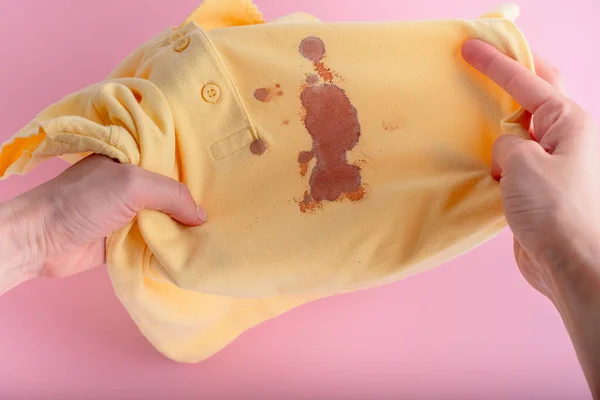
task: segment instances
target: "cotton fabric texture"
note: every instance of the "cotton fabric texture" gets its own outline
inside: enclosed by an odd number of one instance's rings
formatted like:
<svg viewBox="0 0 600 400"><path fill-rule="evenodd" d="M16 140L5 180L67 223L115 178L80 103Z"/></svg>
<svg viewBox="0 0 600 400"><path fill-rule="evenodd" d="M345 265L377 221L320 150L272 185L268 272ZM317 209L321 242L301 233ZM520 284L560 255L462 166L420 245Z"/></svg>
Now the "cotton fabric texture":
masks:
<svg viewBox="0 0 600 400"><path fill-rule="evenodd" d="M106 80L67 97L44 110L0 149L0 175L23 174L49 158L61 157L72 163L94 152L183 181L210 216L208 222L198 227L183 226L160 212L146 210L107 239L107 266L117 295L148 340L166 356L181 362L196 362L213 355L247 329L299 305L323 297L389 283L444 263L486 241L505 227L498 183L490 176L492 143L502 134L526 136L527 113L499 87L465 63L460 54L461 45L470 37L485 40L532 70L532 56L526 40L514 22L519 9L507 4L475 20L325 23L308 14L295 13L267 23L250 0L207 0L178 28L168 28L133 52Z"/></svg>

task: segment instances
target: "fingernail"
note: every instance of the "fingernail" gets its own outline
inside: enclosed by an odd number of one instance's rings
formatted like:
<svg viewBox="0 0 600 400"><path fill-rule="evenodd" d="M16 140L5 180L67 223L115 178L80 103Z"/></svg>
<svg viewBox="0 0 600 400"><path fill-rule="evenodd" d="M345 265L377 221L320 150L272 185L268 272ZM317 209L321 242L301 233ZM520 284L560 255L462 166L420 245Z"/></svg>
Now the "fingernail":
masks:
<svg viewBox="0 0 600 400"><path fill-rule="evenodd" d="M197 205L197 214L199 219L203 222L205 222L207 219L207 214L204 209Z"/></svg>

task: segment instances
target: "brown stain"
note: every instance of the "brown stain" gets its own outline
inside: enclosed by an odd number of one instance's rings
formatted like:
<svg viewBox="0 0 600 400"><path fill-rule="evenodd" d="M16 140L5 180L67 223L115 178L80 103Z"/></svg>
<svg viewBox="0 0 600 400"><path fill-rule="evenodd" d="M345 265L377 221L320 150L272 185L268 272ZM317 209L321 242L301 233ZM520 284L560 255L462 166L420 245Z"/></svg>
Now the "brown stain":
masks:
<svg viewBox="0 0 600 400"><path fill-rule="evenodd" d="M300 202L299 200L300 211L304 213L314 213L317 209L322 209L322 205L320 202L314 201L308 191L305 191L304 197Z"/></svg>
<svg viewBox="0 0 600 400"><path fill-rule="evenodd" d="M301 163L299 164L300 168L300 176L304 177L306 174L308 170L308 163Z"/></svg>
<svg viewBox="0 0 600 400"><path fill-rule="evenodd" d="M319 38L314 36L304 38L299 45L299 51L302 56L307 59L315 63L319 62L325 55L325 46L323 41Z"/></svg>
<svg viewBox="0 0 600 400"><path fill-rule="evenodd" d="M318 76L310 73L301 86L300 98L302 106L301 119L312 139L312 150L299 152L298 159L301 177L307 175L309 162L315 157L315 165L311 172L309 180L310 191L306 191L303 200L299 202L301 212L314 211L322 206L322 201L358 201L364 198L365 192L359 166L347 162L347 153L353 149L358 142L361 132L357 111L343 89L332 83L335 74L321 62L325 55L325 45L320 38L312 36L304 39L299 46L299 51L302 56L313 62ZM319 76L325 83L319 84Z"/></svg>
<svg viewBox="0 0 600 400"><path fill-rule="evenodd" d="M319 80L319 76L315 74L309 74L306 78L306 83L310 86L317 84Z"/></svg>
<svg viewBox="0 0 600 400"><path fill-rule="evenodd" d="M363 159L358 159L360 160L357 160L353 163L356 165L360 168L361 168L368 164L367 160Z"/></svg>
<svg viewBox="0 0 600 400"><path fill-rule="evenodd" d="M342 198L345 199L352 201L358 201L364 198L366 192L364 188L364 187L361 186L356 190L352 192L346 193L343 194Z"/></svg>
<svg viewBox="0 0 600 400"><path fill-rule="evenodd" d="M332 82L334 75L332 71L326 66L322 60L325 57L326 51L324 42L319 37L311 36L302 40L299 46L299 53L305 58L312 61L316 72L325 82ZM310 74L307 78L307 82L310 86L317 83ZM309 83L309 79L314 83Z"/></svg>
<svg viewBox="0 0 600 400"><path fill-rule="evenodd" d="M333 74L330 69L325 66L323 62L319 62L321 63L315 63L315 70L320 77L325 81L330 82L332 82L333 78Z"/></svg>
<svg viewBox="0 0 600 400"><path fill-rule="evenodd" d="M287 120L283 120L282 123L284 125L289 125L289 120L285 119Z"/></svg>
<svg viewBox="0 0 600 400"><path fill-rule="evenodd" d="M319 201L325 200L332 201L337 199L344 193L356 191L360 187L361 181L360 170L357 166L348 164L346 154L357 144L360 134L360 126L357 116L357 111L341 88L331 84L307 87L301 94L301 102L306 111L305 126L313 141L312 153L316 159L316 164L313 170L309 181L311 189L310 193L314 200Z"/></svg>
<svg viewBox="0 0 600 400"><path fill-rule="evenodd" d="M269 102L275 98L284 94L282 90L280 90L280 86L281 85L277 84L273 87L266 88L268 87L259 88L254 91L254 96L256 100L263 102Z"/></svg>
<svg viewBox="0 0 600 400"><path fill-rule="evenodd" d="M314 157L314 153L311 151L303 151L299 153L298 160L299 163L306 163L310 162L313 158Z"/></svg>
<svg viewBox="0 0 600 400"><path fill-rule="evenodd" d="M386 120L382 121L382 128L387 131L394 131L402 128L404 123L402 119L400 118L393 118L395 119Z"/></svg>
<svg viewBox="0 0 600 400"><path fill-rule="evenodd" d="M314 155L312 151L304 151L299 153L298 157L298 161L300 168L300 174L303 178L306 174L308 169L308 163L313 159Z"/></svg>
<svg viewBox="0 0 600 400"><path fill-rule="evenodd" d="M251 152L256 155L261 155L265 153L266 149L266 144L261 138L255 140L251 143L250 148Z"/></svg>

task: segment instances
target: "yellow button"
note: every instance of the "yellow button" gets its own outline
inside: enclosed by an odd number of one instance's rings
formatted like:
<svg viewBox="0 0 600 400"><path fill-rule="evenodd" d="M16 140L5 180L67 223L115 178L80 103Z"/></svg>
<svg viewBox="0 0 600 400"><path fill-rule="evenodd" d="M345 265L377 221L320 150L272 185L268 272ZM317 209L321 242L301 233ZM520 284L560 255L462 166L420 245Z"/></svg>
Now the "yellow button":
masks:
<svg viewBox="0 0 600 400"><path fill-rule="evenodd" d="M173 33L169 38L169 43L173 43L177 41L178 40L183 37L183 34L179 32L175 32L177 33Z"/></svg>
<svg viewBox="0 0 600 400"><path fill-rule="evenodd" d="M202 96L204 100L210 103L215 103L219 100L221 93L221 92L220 88L216 85L212 83L209 83L204 86L202 90Z"/></svg>
<svg viewBox="0 0 600 400"><path fill-rule="evenodd" d="M187 36L183 36L176 41L174 45L174 50L178 52L182 52L183 51L188 47L190 42L190 38Z"/></svg>

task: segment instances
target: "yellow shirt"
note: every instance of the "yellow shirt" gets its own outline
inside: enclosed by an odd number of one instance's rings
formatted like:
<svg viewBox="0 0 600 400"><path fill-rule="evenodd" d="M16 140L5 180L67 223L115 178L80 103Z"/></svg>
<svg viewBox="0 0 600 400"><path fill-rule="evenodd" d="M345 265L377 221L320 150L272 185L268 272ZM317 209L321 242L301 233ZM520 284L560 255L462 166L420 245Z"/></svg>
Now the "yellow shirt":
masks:
<svg viewBox="0 0 600 400"><path fill-rule="evenodd" d="M489 239L505 226L498 185L490 176L492 142L501 134L527 135L521 124L527 115L512 98L464 62L459 52L463 41L473 37L488 41L532 70L532 57L524 37L513 22L519 10L507 5L476 20L363 23L323 23L308 14L297 13L266 24L250 0L207 0L180 28L169 28L132 53L106 80L72 95L47 108L3 146L0 152L0 176L26 172L49 157L62 156L73 163L92 151L183 181L210 216L209 221L200 227L184 227L160 212L147 210L107 239L107 264L116 293L146 337L166 356L182 362L197 362L217 352L246 329L308 301L338 293L385 284L438 265Z"/></svg>

